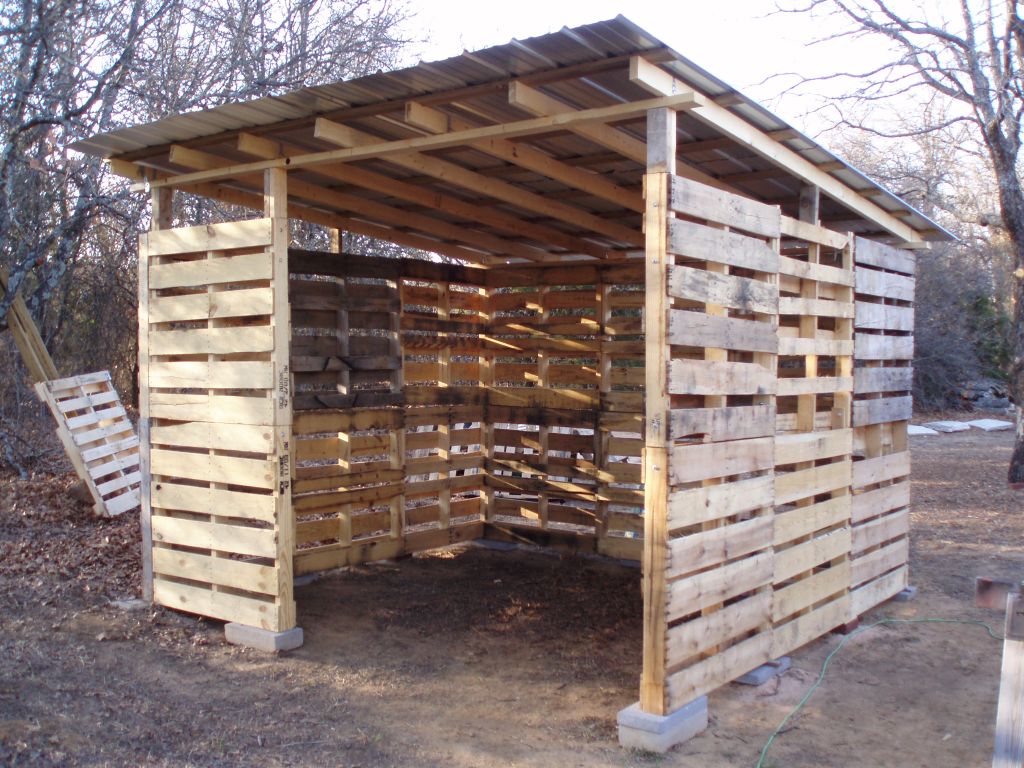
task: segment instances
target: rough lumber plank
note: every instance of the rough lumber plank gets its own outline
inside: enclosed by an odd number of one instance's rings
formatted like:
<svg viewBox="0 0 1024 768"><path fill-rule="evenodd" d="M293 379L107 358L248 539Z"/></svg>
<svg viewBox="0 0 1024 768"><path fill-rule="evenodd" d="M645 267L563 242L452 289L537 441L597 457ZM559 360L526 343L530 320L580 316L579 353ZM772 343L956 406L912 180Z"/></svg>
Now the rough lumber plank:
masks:
<svg viewBox="0 0 1024 768"><path fill-rule="evenodd" d="M268 280L272 272L271 259L266 252L199 260L173 262L150 267L150 289L155 290L162 289L195 287L226 283L234 283L246 281Z"/></svg>
<svg viewBox="0 0 1024 768"><path fill-rule="evenodd" d="M849 594L841 597L774 629L772 636L771 658L778 658L826 634L831 630L847 622L851 604Z"/></svg>
<svg viewBox="0 0 1024 768"><path fill-rule="evenodd" d="M851 461L845 460L818 467L798 470L793 472L775 475L775 500L778 505L786 504L823 493L845 488L850 486Z"/></svg>
<svg viewBox="0 0 1024 768"><path fill-rule="evenodd" d="M156 603L170 608L226 621L234 621L278 632L280 627L276 619L276 608L275 603L224 592L216 592L212 590L169 581L161 578L154 581L153 590L153 598Z"/></svg>
<svg viewBox="0 0 1024 768"><path fill-rule="evenodd" d="M802 537L807 536L848 521L851 514L851 497L847 494L806 506L802 506L787 510L776 510L773 540L776 547L780 547Z"/></svg>
<svg viewBox="0 0 1024 768"><path fill-rule="evenodd" d="M910 277L859 267L856 271L856 279L855 283L857 293L877 297L910 302L914 301L915 280Z"/></svg>
<svg viewBox="0 0 1024 768"><path fill-rule="evenodd" d="M774 583L781 583L815 567L849 553L851 546L851 533L849 528L842 528L835 531L825 534L775 553Z"/></svg>
<svg viewBox="0 0 1024 768"><path fill-rule="evenodd" d="M714 443L675 446L671 449L669 478L672 485L771 469L774 465L774 438L769 437Z"/></svg>
<svg viewBox="0 0 1024 768"><path fill-rule="evenodd" d="M773 522L769 515L686 535L670 541L667 573L667 577L671 579L755 552L771 544Z"/></svg>
<svg viewBox="0 0 1024 768"><path fill-rule="evenodd" d="M910 475L910 453L905 451L899 453L886 455L854 462L853 467L853 488L860 488Z"/></svg>
<svg viewBox="0 0 1024 768"><path fill-rule="evenodd" d="M782 215L780 225L782 235L825 246L832 249L841 250L845 248L850 240L848 234L834 231L806 221Z"/></svg>
<svg viewBox="0 0 1024 768"><path fill-rule="evenodd" d="M857 263L912 275L916 272L916 257L913 251L895 248L888 245L861 237L855 237L854 254Z"/></svg>
<svg viewBox="0 0 1024 768"><path fill-rule="evenodd" d="M858 401L853 402L853 425L857 427L890 422L909 420L912 416L912 396L893 397Z"/></svg>
<svg viewBox="0 0 1024 768"><path fill-rule="evenodd" d="M903 565L907 562L909 554L909 540L905 537L865 555L855 557L851 562L852 566L850 585L856 587L887 572Z"/></svg>
<svg viewBox="0 0 1024 768"><path fill-rule="evenodd" d="M907 507L910 503L910 482L902 482L892 485L884 486L871 491L859 493L852 497L851 521L855 524L900 508Z"/></svg>
<svg viewBox="0 0 1024 768"><path fill-rule="evenodd" d="M819 299L788 297L780 297L779 302L779 314L784 315L830 317L849 319L854 317L854 304L847 302Z"/></svg>
<svg viewBox="0 0 1024 768"><path fill-rule="evenodd" d="M719 604L770 583L772 579L772 553L763 552L706 572L669 583L668 617L670 621L698 612L713 605Z"/></svg>
<svg viewBox="0 0 1024 768"><path fill-rule="evenodd" d="M226 250L265 246L272 242L272 225L270 219L263 218L245 221L160 230L147 233L148 253L150 257L188 253L201 253L213 250Z"/></svg>
<svg viewBox="0 0 1024 768"><path fill-rule="evenodd" d="M824 356L848 356L853 354L854 348L854 341L847 339L802 338L786 336L780 336L778 354L782 356L805 356L809 355Z"/></svg>
<svg viewBox="0 0 1024 768"><path fill-rule="evenodd" d="M792 276L821 283L832 284L842 286L853 286L855 282L854 271L816 263L804 261L780 255L779 260L778 272L782 275Z"/></svg>
<svg viewBox="0 0 1024 768"><path fill-rule="evenodd" d="M154 542L173 544L252 556L274 558L277 552L275 531L268 529L251 528L242 526L166 517L161 515L154 515L152 521Z"/></svg>
<svg viewBox="0 0 1024 768"><path fill-rule="evenodd" d="M776 452L775 457L776 466L808 462L852 453L853 429L838 429L828 431L777 435L775 439Z"/></svg>
<svg viewBox="0 0 1024 768"><path fill-rule="evenodd" d="M1007 600L1002 661L995 730L995 741L992 768L1020 768L1024 763L1024 639L1021 635L1022 614L1024 610L1020 594L1010 594Z"/></svg>
<svg viewBox="0 0 1024 768"><path fill-rule="evenodd" d="M154 572L161 575L218 585L260 594L274 596L277 590L275 567L187 552L158 547L153 550L153 562Z"/></svg>
<svg viewBox="0 0 1024 768"><path fill-rule="evenodd" d="M266 362L247 361L210 362L204 361L152 362L149 367L149 376L150 386L154 388L234 389L272 389L274 385L271 367Z"/></svg>
<svg viewBox="0 0 1024 768"><path fill-rule="evenodd" d="M910 529L909 512L905 509L897 511L877 518L852 528L852 553L856 555L868 549L897 538L906 536Z"/></svg>
<svg viewBox="0 0 1024 768"><path fill-rule="evenodd" d="M735 637L740 636L766 623L771 617L772 596L769 591L762 591L700 618L669 628L667 644L667 663L669 670L676 671L681 664Z"/></svg>
<svg viewBox="0 0 1024 768"><path fill-rule="evenodd" d="M871 330L889 330L910 332L914 330L914 307L902 307L858 300L855 304L855 324L857 328Z"/></svg>
<svg viewBox="0 0 1024 768"><path fill-rule="evenodd" d="M673 394L683 394L713 396L741 395L748 394L765 395L774 393L776 388L776 377L774 372L757 363L745 363L682 359L678 359L670 361L669 372L669 391Z"/></svg>
<svg viewBox="0 0 1024 768"><path fill-rule="evenodd" d="M776 410L774 405L756 405L708 408L672 409L670 417L670 435L673 440L702 435L710 442L770 436L775 433Z"/></svg>
<svg viewBox="0 0 1024 768"><path fill-rule="evenodd" d="M267 426L202 422L189 422L180 424L151 426L150 436L151 444L172 447L185 447L240 451L264 454L273 453L273 432Z"/></svg>
<svg viewBox="0 0 1024 768"><path fill-rule="evenodd" d="M149 304L149 322L154 323L267 315L272 312L273 294L269 288L252 288L246 289L221 291L213 294L205 293L151 298Z"/></svg>
<svg viewBox="0 0 1024 768"><path fill-rule="evenodd" d="M273 329L270 325L238 328L207 328L154 332L149 332L151 356L168 355L210 354L221 355L239 353L251 353L268 352L274 349Z"/></svg>
<svg viewBox="0 0 1024 768"><path fill-rule="evenodd" d="M904 565L881 577L851 591L850 619L856 618L877 605L892 597L907 586L908 567Z"/></svg>
<svg viewBox="0 0 1024 768"><path fill-rule="evenodd" d="M233 484L257 488L271 489L275 487L275 466L273 461L262 459L252 459L161 449L153 449L150 454L151 470L153 475L159 475L212 482L221 482L227 479Z"/></svg>
<svg viewBox="0 0 1024 768"><path fill-rule="evenodd" d="M729 647L699 662L672 675L668 679L669 705L671 709L678 709L697 697L709 692L759 666L769 661L772 657L772 634L764 632Z"/></svg>
<svg viewBox="0 0 1024 768"><path fill-rule="evenodd" d="M908 361L913 358L913 350L914 340L912 336L883 336L858 333L855 339L855 358L866 360L877 360Z"/></svg>
<svg viewBox="0 0 1024 768"><path fill-rule="evenodd" d="M669 250L676 255L768 273L776 273L779 258L776 252L764 242L747 236L680 219L674 219L669 222Z"/></svg>
<svg viewBox="0 0 1024 768"><path fill-rule="evenodd" d="M212 510L216 510L219 517L230 517L267 522L273 522L275 518L274 496L190 485L176 484L170 480L160 479L152 485L152 507L169 511L182 511L208 514Z"/></svg>
<svg viewBox="0 0 1024 768"><path fill-rule="evenodd" d="M268 425L273 423L273 400L266 397L246 397L179 394L163 392L153 392L150 396L150 412L152 418L169 419L184 421L199 421L235 424L253 424Z"/></svg>
<svg viewBox="0 0 1024 768"><path fill-rule="evenodd" d="M853 377L813 377L811 378L782 378L778 380L776 393L779 397L788 396L796 396L812 394L830 394L853 390Z"/></svg>
<svg viewBox="0 0 1024 768"><path fill-rule="evenodd" d="M745 513L771 506L774 498L774 482L771 476L761 476L728 483L672 492L669 497L669 531Z"/></svg>
<svg viewBox="0 0 1024 768"><path fill-rule="evenodd" d="M817 603L844 592L850 586L851 574L850 561L844 560L831 567L820 571L774 591L772 607L772 621L779 622Z"/></svg>
<svg viewBox="0 0 1024 768"><path fill-rule="evenodd" d="M703 269L675 265L670 268L669 292L673 297L700 302L706 302L745 312L768 314L775 314L778 309L778 287L770 283L750 278L724 274Z"/></svg>
<svg viewBox="0 0 1024 768"><path fill-rule="evenodd" d="M670 205L673 211L765 237L774 238L780 235L781 215L778 207L769 205L678 176L674 176L670 192Z"/></svg>
<svg viewBox="0 0 1024 768"><path fill-rule="evenodd" d="M746 351L765 352L773 354L778 350L778 340L776 331L772 324L749 320L718 316L683 310L669 310L669 343L676 346L704 347Z"/></svg>
<svg viewBox="0 0 1024 768"><path fill-rule="evenodd" d="M856 368L854 372L854 390L856 394L864 394L882 392L890 392L911 391L913 376L912 367L907 367L864 367Z"/></svg>

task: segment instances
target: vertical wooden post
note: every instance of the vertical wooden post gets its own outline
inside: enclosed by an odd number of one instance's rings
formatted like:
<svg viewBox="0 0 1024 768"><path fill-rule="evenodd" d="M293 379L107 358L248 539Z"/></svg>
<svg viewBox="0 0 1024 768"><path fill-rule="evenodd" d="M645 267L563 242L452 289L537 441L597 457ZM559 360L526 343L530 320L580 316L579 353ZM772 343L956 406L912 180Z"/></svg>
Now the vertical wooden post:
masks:
<svg viewBox="0 0 1024 768"><path fill-rule="evenodd" d="M1007 603L1001 676L996 719L995 745L992 768L1021 768L1024 764L1024 595L1010 593Z"/></svg>
<svg viewBox="0 0 1024 768"><path fill-rule="evenodd" d="M274 348L271 357L273 377L275 456L278 468L278 476L275 490L277 602L277 631L284 631L297 625L293 586L293 561L295 545L295 523L292 499L294 468L292 458L292 374L290 366L291 327L288 295L289 273L288 265L289 225L287 214L287 173L282 167L265 170L264 183L264 215L273 220L273 317Z"/></svg>
<svg viewBox="0 0 1024 768"><path fill-rule="evenodd" d="M139 412L140 498L140 516L142 568L142 589L143 599L153 601L152 481L150 449L149 327L149 267L148 240L146 235L141 235L138 252L138 349L139 391L138 404ZM163 187L153 191L151 197L151 231L158 231L171 228L173 220L173 188Z"/></svg>
<svg viewBox="0 0 1024 768"><path fill-rule="evenodd" d="M669 193L676 155L676 114L668 108L649 110L647 117L648 168L644 178L645 210L645 305L644 310L646 403L645 408L644 486L643 611L643 661L640 692L640 706L643 711L658 715L666 714L666 597L668 470L668 427L670 412L668 388L669 351L667 334L668 314L668 243Z"/></svg>

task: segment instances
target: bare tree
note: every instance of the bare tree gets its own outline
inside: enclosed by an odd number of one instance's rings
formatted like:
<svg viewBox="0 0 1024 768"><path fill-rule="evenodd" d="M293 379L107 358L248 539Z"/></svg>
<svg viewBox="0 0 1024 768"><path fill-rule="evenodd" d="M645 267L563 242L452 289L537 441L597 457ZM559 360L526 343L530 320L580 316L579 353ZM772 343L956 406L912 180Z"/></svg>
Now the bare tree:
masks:
<svg viewBox="0 0 1024 768"><path fill-rule="evenodd" d="M891 57L867 71L838 72L817 80L855 79L860 84L844 94L845 100L863 104L902 99L904 104L943 101L939 121L914 129L919 133L957 125L968 126L973 142L965 142L961 150L982 152L990 164L997 191L999 219L1013 251L1014 324L1010 390L1017 407L1017 441L1008 472L1008 481L1015 487L1024 488L1024 262L1024 190L1018 170L1024 102L1024 24L1015 0L996 5L989 0L956 0L952 3L923 5L895 0L813 0L807 5L782 10L795 13L826 14L839 20L843 28L821 42L834 42L847 38L871 38L887 42ZM955 18L943 18L943 9L953 9ZM888 136L902 135L897 129ZM856 124L844 116L842 122Z"/></svg>

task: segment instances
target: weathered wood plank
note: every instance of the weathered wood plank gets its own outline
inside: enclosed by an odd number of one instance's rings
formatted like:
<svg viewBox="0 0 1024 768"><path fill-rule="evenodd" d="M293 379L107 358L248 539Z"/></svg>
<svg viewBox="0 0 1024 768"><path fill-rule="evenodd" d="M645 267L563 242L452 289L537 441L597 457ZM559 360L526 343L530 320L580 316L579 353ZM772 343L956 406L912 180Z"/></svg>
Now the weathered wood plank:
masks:
<svg viewBox="0 0 1024 768"><path fill-rule="evenodd" d="M670 417L670 435L673 440L702 435L711 442L769 436L775 433L776 410L774 405L757 405L710 408L672 409Z"/></svg>
<svg viewBox="0 0 1024 768"><path fill-rule="evenodd" d="M683 394L713 396L721 396L751 394L762 395L773 394L776 389L776 377L774 372L757 363L745 363L682 359L678 359L670 361L669 372L669 391L673 394Z"/></svg>
<svg viewBox="0 0 1024 768"><path fill-rule="evenodd" d="M744 513L771 506L774 498L774 482L772 476L761 476L728 483L672 492L669 496L669 530L674 530Z"/></svg>
<svg viewBox="0 0 1024 768"><path fill-rule="evenodd" d="M709 303L747 312L775 315L778 307L778 287L774 284L750 278L724 274L685 266L672 266L670 270L669 285L669 293L674 297L704 303Z"/></svg>
<svg viewBox="0 0 1024 768"><path fill-rule="evenodd" d="M781 229L781 215L778 207L769 205L678 176L672 176L669 205L673 211L770 238L780 237Z"/></svg>
<svg viewBox="0 0 1024 768"><path fill-rule="evenodd" d="M858 427L889 422L909 420L912 416L913 407L912 396L905 396L881 398L877 399L854 401L853 406L853 425Z"/></svg>
<svg viewBox="0 0 1024 768"><path fill-rule="evenodd" d="M186 253L204 253L211 250L226 250L266 246L272 242L272 221L268 218L254 220L152 231L147 234L149 256L153 257ZM151 288L158 287L151 284Z"/></svg>
<svg viewBox="0 0 1024 768"><path fill-rule="evenodd" d="M724 442L675 446L671 448L669 478L672 485L771 469L774 465L774 438L768 437Z"/></svg>
<svg viewBox="0 0 1024 768"><path fill-rule="evenodd" d="M680 256L772 274L777 271L778 255L763 241L753 238L680 219L674 219L669 222L669 251Z"/></svg>
<svg viewBox="0 0 1024 768"><path fill-rule="evenodd" d="M916 268L916 257L913 251L896 248L876 241L861 237L856 237L854 244L854 256L857 263L912 275Z"/></svg>
<svg viewBox="0 0 1024 768"><path fill-rule="evenodd" d="M775 328L769 323L719 316L683 310L669 310L669 343L677 346L706 347L735 350L775 353L778 347L778 338Z"/></svg>

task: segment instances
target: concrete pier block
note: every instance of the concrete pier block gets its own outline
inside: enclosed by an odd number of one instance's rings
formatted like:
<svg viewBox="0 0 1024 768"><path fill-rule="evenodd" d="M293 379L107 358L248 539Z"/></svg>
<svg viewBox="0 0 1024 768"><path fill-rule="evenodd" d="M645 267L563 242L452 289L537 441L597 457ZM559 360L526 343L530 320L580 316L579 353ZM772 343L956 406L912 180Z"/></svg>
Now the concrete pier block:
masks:
<svg viewBox="0 0 1024 768"><path fill-rule="evenodd" d="M734 680L735 683L746 685L755 686L762 685L772 678L780 675L790 668L791 662L790 657L782 657L778 659L762 665Z"/></svg>
<svg viewBox="0 0 1024 768"><path fill-rule="evenodd" d="M300 626L281 632L277 632L233 622L225 625L225 638L228 643L244 646L266 652L276 652L292 650L301 646L304 641L303 631Z"/></svg>
<svg viewBox="0 0 1024 768"><path fill-rule="evenodd" d="M664 716L655 715L642 711L638 702L618 712L619 743L623 747L664 754L674 746L692 738L706 729L708 725L708 711L707 696L702 696L692 701L678 710Z"/></svg>
<svg viewBox="0 0 1024 768"><path fill-rule="evenodd" d="M897 602L907 602L916 597L918 590L917 586L910 585L905 588L894 596L893 600Z"/></svg>

